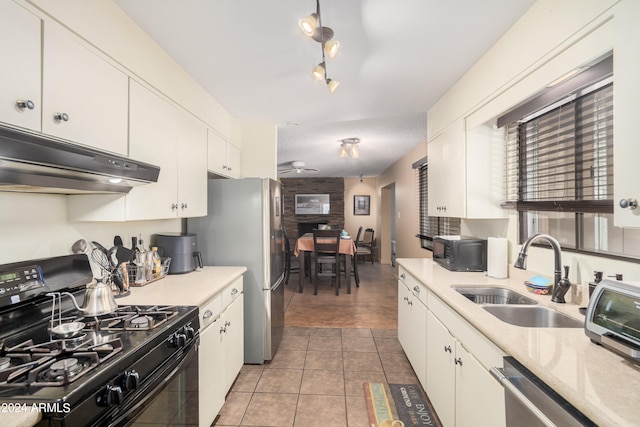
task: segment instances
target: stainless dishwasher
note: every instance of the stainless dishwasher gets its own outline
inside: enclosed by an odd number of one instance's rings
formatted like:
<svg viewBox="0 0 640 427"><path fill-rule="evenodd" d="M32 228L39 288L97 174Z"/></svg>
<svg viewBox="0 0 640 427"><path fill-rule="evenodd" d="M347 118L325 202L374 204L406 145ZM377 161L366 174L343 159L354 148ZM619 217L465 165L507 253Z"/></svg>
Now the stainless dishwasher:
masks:
<svg viewBox="0 0 640 427"><path fill-rule="evenodd" d="M514 426L523 427L550 427L597 426L593 422L513 358L504 357L504 368L491 367L490 372L505 389L506 426L510 427Z"/></svg>

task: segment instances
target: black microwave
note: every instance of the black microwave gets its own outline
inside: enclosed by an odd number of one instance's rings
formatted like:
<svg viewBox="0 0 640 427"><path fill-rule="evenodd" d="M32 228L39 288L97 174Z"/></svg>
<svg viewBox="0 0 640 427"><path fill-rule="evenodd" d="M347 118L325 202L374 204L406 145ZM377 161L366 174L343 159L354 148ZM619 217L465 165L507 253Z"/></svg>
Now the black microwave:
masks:
<svg viewBox="0 0 640 427"><path fill-rule="evenodd" d="M458 236L435 236L433 239L433 260L449 270L454 271L486 271L487 267L487 240L485 239L456 235Z"/></svg>

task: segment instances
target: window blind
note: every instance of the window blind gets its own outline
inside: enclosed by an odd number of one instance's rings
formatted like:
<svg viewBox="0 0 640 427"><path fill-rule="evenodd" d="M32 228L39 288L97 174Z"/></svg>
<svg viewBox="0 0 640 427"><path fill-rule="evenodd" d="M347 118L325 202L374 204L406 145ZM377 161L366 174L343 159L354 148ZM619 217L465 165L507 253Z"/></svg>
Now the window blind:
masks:
<svg viewBox="0 0 640 427"><path fill-rule="evenodd" d="M597 84L578 95L574 95L555 104L544 111L508 125L506 134L506 190L507 202L502 206L525 210L581 212L613 212L613 83L609 80Z"/></svg>

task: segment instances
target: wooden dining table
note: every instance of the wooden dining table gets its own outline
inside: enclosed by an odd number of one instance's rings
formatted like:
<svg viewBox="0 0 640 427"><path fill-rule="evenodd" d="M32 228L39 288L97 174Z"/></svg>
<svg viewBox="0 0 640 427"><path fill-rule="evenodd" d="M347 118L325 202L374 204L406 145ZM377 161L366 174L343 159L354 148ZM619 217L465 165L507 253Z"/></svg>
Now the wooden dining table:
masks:
<svg viewBox="0 0 640 427"><path fill-rule="evenodd" d="M294 255L298 257L300 267L299 280L299 293L303 293L303 285L305 273L305 261L307 252L313 252L314 246L313 233L306 233L298 238L295 245ZM352 258L356 252L356 246L352 238L350 236L348 239L344 238L340 239L339 253L345 255L345 265L347 280L346 279L347 289L347 293L351 294L351 266Z"/></svg>

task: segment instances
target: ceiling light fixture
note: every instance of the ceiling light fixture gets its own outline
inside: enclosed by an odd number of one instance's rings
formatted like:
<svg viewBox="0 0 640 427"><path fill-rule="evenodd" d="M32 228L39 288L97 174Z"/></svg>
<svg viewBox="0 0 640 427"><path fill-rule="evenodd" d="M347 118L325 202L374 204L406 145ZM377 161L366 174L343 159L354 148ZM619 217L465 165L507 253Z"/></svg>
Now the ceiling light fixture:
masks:
<svg viewBox="0 0 640 427"><path fill-rule="evenodd" d="M353 158L359 158L359 148L360 138L347 138L337 141L341 143L340 150L340 158L346 158L349 154Z"/></svg>
<svg viewBox="0 0 640 427"><path fill-rule="evenodd" d="M316 0L316 12L309 15L299 20L298 24L300 29L305 35L310 37L321 44L322 61L312 69L311 74L314 79L320 80L324 80L330 92L333 93L340 83L327 77L325 54L330 58L335 57L339 49L339 42L336 40L331 40L335 34L331 28L322 26L322 21L320 9L319 0Z"/></svg>

